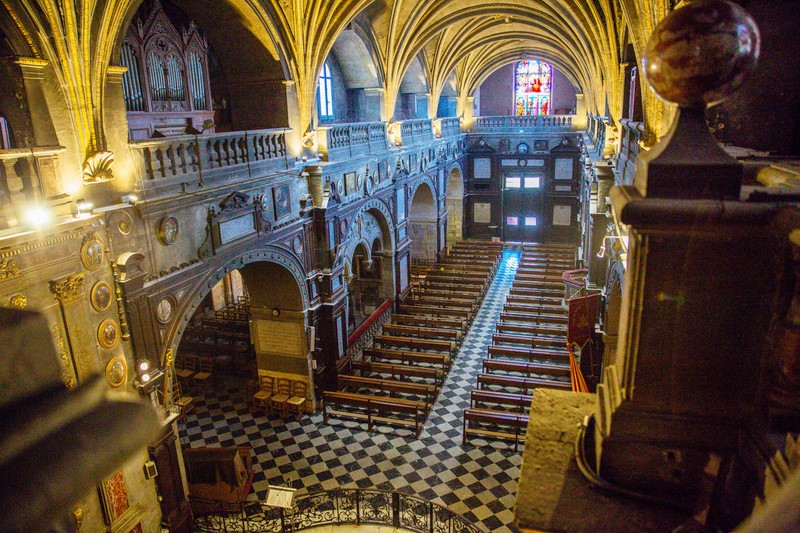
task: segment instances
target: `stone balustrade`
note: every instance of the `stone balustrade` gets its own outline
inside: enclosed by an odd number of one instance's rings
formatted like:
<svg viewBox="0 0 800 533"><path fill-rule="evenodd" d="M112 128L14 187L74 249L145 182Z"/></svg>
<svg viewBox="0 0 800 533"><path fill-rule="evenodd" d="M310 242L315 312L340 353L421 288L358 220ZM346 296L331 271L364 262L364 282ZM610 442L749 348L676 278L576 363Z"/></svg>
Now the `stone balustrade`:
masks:
<svg viewBox="0 0 800 533"><path fill-rule="evenodd" d="M441 137L445 138L460 135L461 133L460 119L457 117L448 117L440 119L440 131Z"/></svg>
<svg viewBox="0 0 800 533"><path fill-rule="evenodd" d="M388 142L385 122L365 122L358 123L341 124L319 128L321 141L320 150L329 161L361 155L385 152L388 146Z"/></svg>
<svg viewBox="0 0 800 533"><path fill-rule="evenodd" d="M65 151L65 147L55 146L49 147L24 148L0 150L0 190L8 191L6 198L0 197L0 227L12 227L18 224L21 209L28 203L40 203L46 198L51 198L64 193L62 180L58 167L58 155Z"/></svg>
<svg viewBox="0 0 800 533"><path fill-rule="evenodd" d="M400 137L399 142L404 146L411 146L424 143L429 142L433 139L433 123L432 119L417 119L413 120L408 120L400 122Z"/></svg>
<svg viewBox="0 0 800 533"><path fill-rule="evenodd" d="M472 130L474 132L486 132L495 131L499 132L512 130L517 133L520 129L526 132L542 129L550 131L571 131L572 127L573 115L541 115L539 116L488 116L476 117Z"/></svg>
<svg viewBox="0 0 800 533"><path fill-rule="evenodd" d="M143 164L144 188L157 188L178 182L188 182L208 180L223 175L230 177L231 172L240 172L248 176L264 175L270 171L285 170L289 164L286 143L286 129L270 129L199 135L183 135L143 141L132 142L131 147L140 154Z"/></svg>

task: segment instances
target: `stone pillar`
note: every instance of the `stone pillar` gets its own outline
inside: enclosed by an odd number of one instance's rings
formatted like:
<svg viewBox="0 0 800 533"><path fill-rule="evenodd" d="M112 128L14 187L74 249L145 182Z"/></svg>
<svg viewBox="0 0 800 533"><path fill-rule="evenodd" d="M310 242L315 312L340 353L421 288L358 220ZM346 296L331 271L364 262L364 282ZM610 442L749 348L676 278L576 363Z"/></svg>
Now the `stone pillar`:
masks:
<svg viewBox="0 0 800 533"><path fill-rule="evenodd" d="M21 69L34 135L34 146L58 146L59 142L50 114L50 108L44 92L44 71L48 64L47 60L25 57L15 59Z"/></svg>
<svg viewBox="0 0 800 533"><path fill-rule="evenodd" d="M364 88L364 121L369 122L384 121L388 120L384 104L384 98L385 88Z"/></svg>
<svg viewBox="0 0 800 533"><path fill-rule="evenodd" d="M573 119L573 129L578 131L586 129L588 121L587 110L586 112L585 95L582 93L576 93L576 106L575 115Z"/></svg>

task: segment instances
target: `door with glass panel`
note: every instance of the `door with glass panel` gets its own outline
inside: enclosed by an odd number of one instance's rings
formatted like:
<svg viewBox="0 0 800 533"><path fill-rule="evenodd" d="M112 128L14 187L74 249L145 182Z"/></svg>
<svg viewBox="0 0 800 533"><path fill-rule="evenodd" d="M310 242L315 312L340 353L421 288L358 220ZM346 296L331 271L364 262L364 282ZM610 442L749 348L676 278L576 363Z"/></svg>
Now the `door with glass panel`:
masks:
<svg viewBox="0 0 800 533"><path fill-rule="evenodd" d="M506 174L503 178L503 237L504 241L536 242L540 240L541 211L542 203L542 185L543 179L541 174L520 174L514 175Z"/></svg>

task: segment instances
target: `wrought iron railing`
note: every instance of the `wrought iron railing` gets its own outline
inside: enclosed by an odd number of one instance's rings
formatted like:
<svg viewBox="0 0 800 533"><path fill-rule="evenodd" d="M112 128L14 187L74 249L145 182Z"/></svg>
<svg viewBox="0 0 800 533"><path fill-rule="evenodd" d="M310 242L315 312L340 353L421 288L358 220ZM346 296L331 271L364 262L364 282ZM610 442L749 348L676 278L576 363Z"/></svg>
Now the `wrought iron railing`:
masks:
<svg viewBox="0 0 800 533"><path fill-rule="evenodd" d="M387 300L369 316L348 338L348 347L344 356L352 358L371 342L374 335L381 331L382 325L391 318L393 300Z"/></svg>
<svg viewBox="0 0 800 533"><path fill-rule="evenodd" d="M349 524L353 525L370 524L386 525L422 533L483 533L484 530L448 508L401 493L362 489L339 489L310 495L299 499L288 509L267 507L261 502L228 502L191 499L194 521L193 531L197 533L269 532L280 533L299 531L319 526Z"/></svg>

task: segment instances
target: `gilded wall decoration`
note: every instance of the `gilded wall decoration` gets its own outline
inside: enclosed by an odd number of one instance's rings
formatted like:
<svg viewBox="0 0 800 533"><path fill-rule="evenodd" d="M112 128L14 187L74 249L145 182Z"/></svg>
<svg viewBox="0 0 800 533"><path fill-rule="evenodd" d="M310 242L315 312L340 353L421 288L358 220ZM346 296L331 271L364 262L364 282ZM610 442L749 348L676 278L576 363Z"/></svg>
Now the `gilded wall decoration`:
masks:
<svg viewBox="0 0 800 533"><path fill-rule="evenodd" d="M9 301L9 306L14 308L25 309L27 306L27 297L21 294L18 294L11 297Z"/></svg>
<svg viewBox="0 0 800 533"><path fill-rule="evenodd" d="M172 216L166 216L160 220L158 228L158 233L157 235L160 242L165 245L172 245L177 239L179 231L179 224L177 219Z"/></svg>
<svg viewBox="0 0 800 533"><path fill-rule="evenodd" d="M0 281L4 281L18 277L22 274L21 273L14 260L9 260L3 259L0 263Z"/></svg>
<svg viewBox="0 0 800 533"><path fill-rule="evenodd" d="M72 369L72 364L66 349L66 344L63 333L59 324L54 324L52 330L52 337L59 359L61 370L62 380L67 388L71 388L75 385L75 381Z"/></svg>
<svg viewBox="0 0 800 533"><path fill-rule="evenodd" d="M66 278L60 281L50 281L50 291L57 299L60 303L65 304L76 300L80 298L83 287L85 283L85 278L83 272Z"/></svg>
<svg viewBox="0 0 800 533"><path fill-rule="evenodd" d="M119 338L119 327L113 319L107 319L102 321L98 328L97 339L101 347L109 349L116 345Z"/></svg>
<svg viewBox="0 0 800 533"><path fill-rule="evenodd" d="M128 370L127 363L123 355L117 355L109 360L106 366L106 378L110 386L115 388L121 386L126 382Z"/></svg>
<svg viewBox="0 0 800 533"><path fill-rule="evenodd" d="M90 302L94 310L98 312L103 312L109 308L112 300L112 290L110 285L104 281L99 281L91 288L90 298Z"/></svg>
<svg viewBox="0 0 800 533"><path fill-rule="evenodd" d="M81 248L81 261L84 267L89 270L97 270L102 264L104 260L104 250L99 237L96 232L90 232L84 239Z"/></svg>

